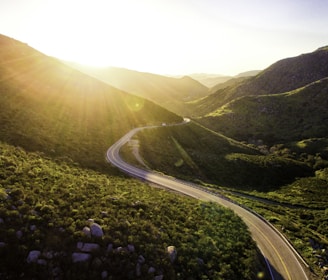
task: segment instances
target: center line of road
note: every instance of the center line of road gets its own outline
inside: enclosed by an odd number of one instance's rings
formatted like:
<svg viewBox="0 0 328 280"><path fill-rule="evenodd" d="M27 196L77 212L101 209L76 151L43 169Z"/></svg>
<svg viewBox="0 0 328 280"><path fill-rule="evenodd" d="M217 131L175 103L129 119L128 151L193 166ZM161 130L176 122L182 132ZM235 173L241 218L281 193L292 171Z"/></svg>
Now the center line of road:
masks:
<svg viewBox="0 0 328 280"><path fill-rule="evenodd" d="M286 273L289 280L291 280L291 277L288 270L286 265L279 253L278 251L272 243L266 236L256 225L246 218L243 219L245 220L255 228L257 229L257 230L263 237L271 246L275 253L278 257L284 268ZM271 269L270 270L271 272Z"/></svg>

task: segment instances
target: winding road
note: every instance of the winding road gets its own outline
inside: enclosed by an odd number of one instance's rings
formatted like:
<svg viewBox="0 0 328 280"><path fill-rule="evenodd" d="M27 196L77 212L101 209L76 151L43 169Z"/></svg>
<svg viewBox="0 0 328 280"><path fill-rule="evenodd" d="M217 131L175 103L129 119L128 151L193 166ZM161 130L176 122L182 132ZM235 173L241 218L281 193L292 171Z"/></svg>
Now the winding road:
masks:
<svg viewBox="0 0 328 280"><path fill-rule="evenodd" d="M283 236L271 225L262 218L248 210L223 197L218 196L205 190L199 186L194 184L150 171L137 168L123 161L119 154L120 148L130 140L132 136L142 129L150 129L160 126L146 126L148 127L135 128L121 138L107 150L107 160L114 165L126 173L130 175L147 181L201 200L215 202L225 207L232 209L236 214L240 216L247 225L251 233L253 238L265 259L271 279L278 280L282 279L295 280L307 280L309 279L304 269L305 265L297 253ZM186 119L183 123L190 121Z"/></svg>

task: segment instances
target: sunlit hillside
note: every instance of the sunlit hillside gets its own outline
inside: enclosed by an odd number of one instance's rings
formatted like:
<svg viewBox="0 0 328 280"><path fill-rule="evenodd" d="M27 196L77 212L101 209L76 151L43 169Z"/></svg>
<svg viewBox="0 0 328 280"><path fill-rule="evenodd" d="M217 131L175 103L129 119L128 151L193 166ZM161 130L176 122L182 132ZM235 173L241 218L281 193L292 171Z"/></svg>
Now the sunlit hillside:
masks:
<svg viewBox="0 0 328 280"><path fill-rule="evenodd" d="M125 177L104 160L107 148L132 128L142 125L181 122L180 117L147 100L121 91L69 67L54 59L48 57L24 44L0 35L0 264L0 279L166 279L252 279L265 270L261 257L244 223L233 212L211 203L202 202L173 193L151 187L137 180Z"/></svg>
<svg viewBox="0 0 328 280"><path fill-rule="evenodd" d="M28 150L41 151L49 155L55 156L68 157L86 166L105 166L104 154L109 146L132 128L141 125L181 121L180 117L144 99L121 91L69 67L54 59L48 57L24 44L1 35L0 40L0 71L1 75L0 86L0 111L1 127L0 140L14 145L18 145Z"/></svg>
<svg viewBox="0 0 328 280"><path fill-rule="evenodd" d="M282 143L310 138L315 138L328 137L328 128L327 124L328 120L328 77L293 91L286 93L270 95L246 96L235 100L222 107L216 111L202 118L201 122L215 129L228 136L241 141L252 142L260 141L266 144L271 145L275 143Z"/></svg>
<svg viewBox="0 0 328 280"><path fill-rule="evenodd" d="M328 52L326 48L320 48L313 52L300 55L295 57L283 59L273 64L254 77L247 79L243 83L234 84L229 87L222 88L205 98L191 104L193 109L194 116L203 116L215 111L227 103L237 98L244 96L252 95L275 94L290 91L305 86L308 84L324 78L328 76Z"/></svg>
<svg viewBox="0 0 328 280"><path fill-rule="evenodd" d="M208 88L197 81L187 76L176 78L146 73L125 69L113 67L107 68L95 68L87 67L75 64L69 64L78 69L107 83L120 89L152 101L167 109L180 115L190 115L191 113L185 105L186 102L198 99L204 97L208 94Z"/></svg>
<svg viewBox="0 0 328 280"><path fill-rule="evenodd" d="M255 246L246 227L234 213L217 205L198 201L149 186L137 180L104 174L87 169L83 169L61 161L55 162L36 153L27 153L22 149L0 143L0 279L102 279L105 274L108 279L153 279L158 276L167 279L178 279L177 274L183 279L194 277L201 279L253 279L260 269ZM170 246L174 246L175 254L171 261L167 251Z"/></svg>

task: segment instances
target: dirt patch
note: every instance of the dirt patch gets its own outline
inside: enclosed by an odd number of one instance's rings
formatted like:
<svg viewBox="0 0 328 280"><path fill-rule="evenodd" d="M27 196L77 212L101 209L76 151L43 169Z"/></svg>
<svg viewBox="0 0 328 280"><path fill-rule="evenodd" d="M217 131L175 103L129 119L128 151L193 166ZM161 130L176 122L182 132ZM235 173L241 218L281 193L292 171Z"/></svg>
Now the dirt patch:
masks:
<svg viewBox="0 0 328 280"><path fill-rule="evenodd" d="M143 166L147 168L148 168L147 164L146 164L141 156L140 157L139 150L139 140L135 139L131 139L128 143L128 145L130 148L137 161Z"/></svg>

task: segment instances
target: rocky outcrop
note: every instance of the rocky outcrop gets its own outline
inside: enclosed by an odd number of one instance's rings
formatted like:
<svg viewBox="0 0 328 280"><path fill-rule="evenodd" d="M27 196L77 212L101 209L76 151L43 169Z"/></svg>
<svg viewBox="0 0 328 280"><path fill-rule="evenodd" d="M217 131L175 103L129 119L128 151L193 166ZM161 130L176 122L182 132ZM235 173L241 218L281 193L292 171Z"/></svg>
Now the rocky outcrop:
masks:
<svg viewBox="0 0 328 280"><path fill-rule="evenodd" d="M38 260L41 255L41 252L37 250L34 250L29 252L26 262L27 260L27 263L37 263Z"/></svg>
<svg viewBox="0 0 328 280"><path fill-rule="evenodd" d="M77 245L77 249L78 249L82 252L88 253L99 250L100 248L100 246L96 243L88 243L78 242Z"/></svg>
<svg viewBox="0 0 328 280"><path fill-rule="evenodd" d="M92 224L91 222L90 228L91 236L93 237L102 238L104 234L103 231L102 227L98 224L93 222Z"/></svg>
<svg viewBox="0 0 328 280"><path fill-rule="evenodd" d="M91 254L86 253L82 253L74 252L76 253L72 253L72 262L75 263L82 262L86 262L90 261L92 256L91 255Z"/></svg>
<svg viewBox="0 0 328 280"><path fill-rule="evenodd" d="M168 246L167 248L167 252L171 262L172 263L176 260L177 256L177 251L175 246Z"/></svg>

